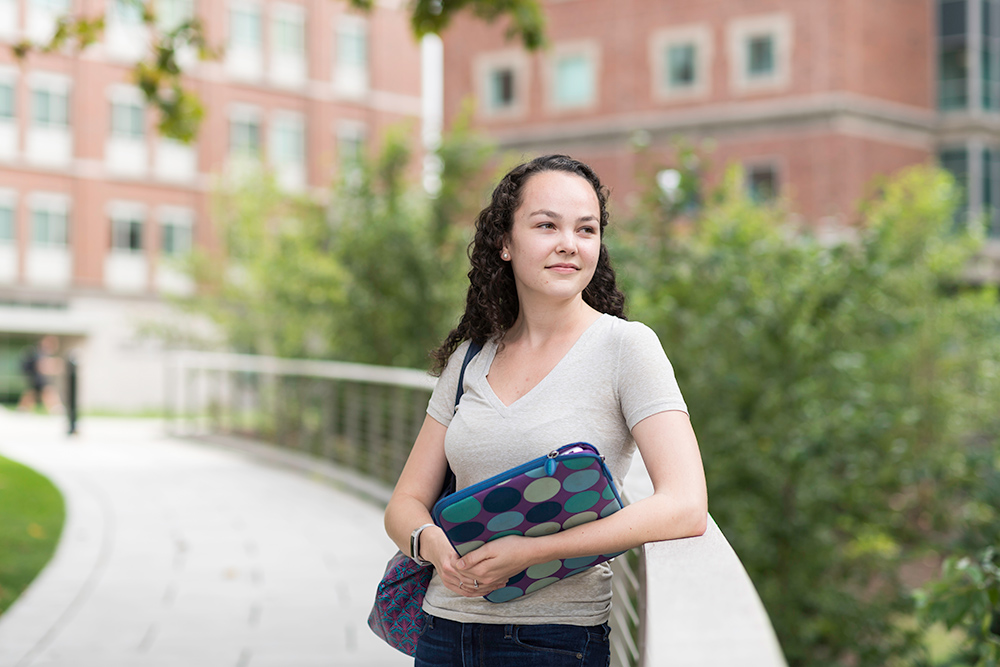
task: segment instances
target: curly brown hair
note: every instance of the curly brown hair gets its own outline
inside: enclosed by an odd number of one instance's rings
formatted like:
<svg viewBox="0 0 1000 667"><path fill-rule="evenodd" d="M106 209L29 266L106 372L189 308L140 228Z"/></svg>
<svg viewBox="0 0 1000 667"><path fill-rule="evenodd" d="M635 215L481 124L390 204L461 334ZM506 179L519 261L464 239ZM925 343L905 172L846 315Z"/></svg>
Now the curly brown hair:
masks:
<svg viewBox="0 0 1000 667"><path fill-rule="evenodd" d="M459 323L431 355L434 361L432 373L438 375L444 368L451 354L467 339L480 343L504 334L514 323L520 311L512 267L500 257L504 239L511 229L515 212L520 205L524 186L533 175L548 171L561 171L581 176L592 185L599 201L601 246L594 276L583 292L584 301L598 311L624 318L625 296L618 287L603 235L609 220L607 208L608 190L589 166L565 155L545 155L517 166L504 176L493 191L490 204L480 212L476 220L475 235L468 252L471 262L465 311Z"/></svg>

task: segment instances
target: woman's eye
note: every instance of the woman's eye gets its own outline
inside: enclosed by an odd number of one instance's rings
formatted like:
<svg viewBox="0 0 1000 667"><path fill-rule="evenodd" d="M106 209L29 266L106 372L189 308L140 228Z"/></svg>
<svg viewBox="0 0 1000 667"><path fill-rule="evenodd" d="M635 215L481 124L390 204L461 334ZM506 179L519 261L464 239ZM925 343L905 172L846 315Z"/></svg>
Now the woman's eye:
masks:
<svg viewBox="0 0 1000 667"><path fill-rule="evenodd" d="M587 226L580 229L581 232L585 234L592 234L596 233L595 228Z"/></svg>

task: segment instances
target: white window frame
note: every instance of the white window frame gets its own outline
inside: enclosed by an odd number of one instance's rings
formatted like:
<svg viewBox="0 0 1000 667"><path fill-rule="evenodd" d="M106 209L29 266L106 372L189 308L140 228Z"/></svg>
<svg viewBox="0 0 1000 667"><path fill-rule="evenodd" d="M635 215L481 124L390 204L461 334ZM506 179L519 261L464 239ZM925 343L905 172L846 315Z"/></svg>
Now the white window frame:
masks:
<svg viewBox="0 0 1000 667"><path fill-rule="evenodd" d="M305 188L307 177L307 131L305 115L299 112L282 110L272 113L268 129L268 151L270 165L274 167L279 184L288 190L297 191ZM284 149L280 143L290 130L298 133L298 144L294 149L295 155L283 154Z"/></svg>
<svg viewBox="0 0 1000 667"><path fill-rule="evenodd" d="M304 86L308 77L307 13L305 6L286 3L277 3L270 6L268 24L270 46L268 72L271 83L279 87L293 88ZM281 24L289 24L298 28L300 41L295 49L282 48Z"/></svg>
<svg viewBox="0 0 1000 667"><path fill-rule="evenodd" d="M775 13L764 15L737 18L730 21L727 27L728 43L728 57L730 65L730 90L735 94L750 94L761 92L779 91L788 88L791 84L791 69L793 49L793 21L791 15L786 13ZM751 76L749 72L748 46L751 39L765 36L772 37L774 46L774 70L770 76Z"/></svg>
<svg viewBox="0 0 1000 667"><path fill-rule="evenodd" d="M156 24L162 30L169 31L174 29L184 22L194 18L194 0L156 0L157 4L157 9ZM171 8L170 12L163 10L168 4Z"/></svg>
<svg viewBox="0 0 1000 667"><path fill-rule="evenodd" d="M276 165L288 164L293 165L304 165L306 161L306 123L304 113L282 110L273 112L269 129L269 156L271 164ZM287 159L288 155L282 155L282 147L278 145L282 138L283 133L291 127L298 131L300 142L298 148L298 155L291 159Z"/></svg>
<svg viewBox="0 0 1000 667"><path fill-rule="evenodd" d="M12 122L16 123L18 115L18 73L16 68L0 65L0 84L9 87L11 91L11 116L0 115L0 123L7 122Z"/></svg>
<svg viewBox="0 0 1000 667"><path fill-rule="evenodd" d="M26 0L25 3L27 16L25 21L26 35L30 40L37 42L48 42L54 34L58 18L70 11L73 4L72 0Z"/></svg>
<svg viewBox="0 0 1000 667"><path fill-rule="evenodd" d="M109 88L108 99L110 109L109 120L109 136L116 139L143 143L147 134L146 127L146 102L141 90L133 86L116 85ZM120 132L116 126L116 107L130 107L132 111L137 108L139 110L140 126L139 134Z"/></svg>
<svg viewBox="0 0 1000 667"><path fill-rule="evenodd" d="M127 0L108 0L106 5L107 7L107 21L121 26L137 27L143 25L142 16L142 9Z"/></svg>
<svg viewBox="0 0 1000 667"><path fill-rule="evenodd" d="M28 205L30 222L29 241L31 246L37 248L51 248L68 249L71 241L70 234L70 196L58 193L36 191L28 194ZM44 210L49 216L58 215L62 217L63 221L62 233L57 235L54 243L50 229L46 239L40 240L36 237L35 218L36 212Z"/></svg>
<svg viewBox="0 0 1000 667"><path fill-rule="evenodd" d="M0 231L0 244L6 244L11 245L16 244L18 236L17 213L18 194L16 190L9 188L0 188L0 210L7 210L11 211L10 222L10 235L5 238Z"/></svg>
<svg viewBox="0 0 1000 667"><path fill-rule="evenodd" d="M558 44L553 49L547 61L546 69L547 75L547 106L549 111L558 113L586 111L596 108L600 98L601 76L601 67L600 46L595 40L578 42ZM589 99L576 103L568 104L559 100L557 96L557 72L560 61L565 58L581 56L589 63L592 74L592 88Z"/></svg>
<svg viewBox="0 0 1000 667"><path fill-rule="evenodd" d="M141 256L145 254L148 243L148 218L146 205L139 202L127 201L110 201L107 207L107 211L109 222L110 242L109 249L112 254L135 256ZM139 225L139 245L136 249L131 247L131 228L135 222ZM128 238L130 242L123 246L117 242L123 238Z"/></svg>
<svg viewBox="0 0 1000 667"><path fill-rule="evenodd" d="M260 3L247 0L232 0L227 3L226 10L227 35L226 40L226 70L232 76L238 79L250 81L256 81L260 79L263 73L265 16ZM241 12L255 15L257 20L256 31L256 43L242 43L233 41L236 34L234 30L234 15Z"/></svg>
<svg viewBox="0 0 1000 667"><path fill-rule="evenodd" d="M260 3L241 0L237 2L229 2L227 8L227 48L242 51L263 51L263 41L264 17ZM256 16L256 43L234 42L236 21L233 16L238 13Z"/></svg>
<svg viewBox="0 0 1000 667"><path fill-rule="evenodd" d="M651 88L655 100L662 101L687 100L710 96L713 55L712 27L706 24L689 24L655 32L650 41L650 55ZM673 86L669 79L669 49L673 46L692 45L695 50L695 78L691 85L683 86Z"/></svg>
<svg viewBox="0 0 1000 667"><path fill-rule="evenodd" d="M270 6L270 23L271 49L272 53L305 59L307 52L306 8L302 5L286 3L276 3ZM301 31L301 41L296 50L286 50L281 48L280 29L279 23L297 24Z"/></svg>
<svg viewBox="0 0 1000 667"><path fill-rule="evenodd" d="M260 108L253 105L235 104L230 107L228 115L227 154L230 158L245 159L258 159L262 157L266 145L265 141L263 123L263 114ZM236 151L234 139L235 124L256 125L257 129L257 146L255 152Z"/></svg>
<svg viewBox="0 0 1000 667"><path fill-rule="evenodd" d="M363 157L367 146L368 136L368 126L361 121L347 120L341 120L336 123L335 130L337 163L341 166L351 163L357 159ZM348 143L358 148L354 155L347 155L345 148Z"/></svg>
<svg viewBox="0 0 1000 667"><path fill-rule="evenodd" d="M69 76L36 71L29 74L30 115L28 124L33 127L54 130L69 130L72 124L71 105L72 84ZM50 96L59 96L65 99L65 123L39 122L36 113L36 101L35 92L44 91Z"/></svg>
<svg viewBox="0 0 1000 667"><path fill-rule="evenodd" d="M179 258L187 255L193 250L195 214L193 210L189 208L176 206L160 206L157 210L157 220L159 235L158 251L161 256L171 258ZM185 247L179 251L167 252L165 248L166 231L168 228L175 229L182 229L185 233Z"/></svg>
<svg viewBox="0 0 1000 667"><path fill-rule="evenodd" d="M340 14L334 18L333 73L334 88L342 95L349 97L365 96L370 88L371 58L371 48L370 23L367 18L350 14ZM342 52L341 48L345 39L360 37L364 42L364 55L362 63L354 63L341 58Z"/></svg>
<svg viewBox="0 0 1000 667"><path fill-rule="evenodd" d="M20 9L18 0L0 0L0 40L13 42L17 39L19 31L19 17Z"/></svg>
<svg viewBox="0 0 1000 667"><path fill-rule="evenodd" d="M477 111L483 118L519 118L524 116L528 109L528 92L530 88L530 62L528 56L520 49L506 49L477 55L473 65L474 79L477 86L477 96L480 102ZM492 93L492 75L500 69L508 69L513 72L514 78L512 103L502 108L491 105Z"/></svg>

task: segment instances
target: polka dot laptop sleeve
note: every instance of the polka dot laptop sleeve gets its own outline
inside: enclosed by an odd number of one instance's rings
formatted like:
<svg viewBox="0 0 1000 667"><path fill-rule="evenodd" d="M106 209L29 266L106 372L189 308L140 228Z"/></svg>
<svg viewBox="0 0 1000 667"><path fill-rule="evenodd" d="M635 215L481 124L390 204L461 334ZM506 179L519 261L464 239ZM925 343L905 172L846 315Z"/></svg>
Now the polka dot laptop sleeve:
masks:
<svg viewBox="0 0 1000 667"><path fill-rule="evenodd" d="M488 542L508 535L539 536L551 534L610 515L623 507L611 475L597 449L588 443L579 442L563 446L543 456L440 499L433 508L432 518L444 531L458 554L463 556ZM560 559L533 566L511 578L506 586L487 595L486 600L499 603L516 599L614 558L618 553L579 558Z"/></svg>

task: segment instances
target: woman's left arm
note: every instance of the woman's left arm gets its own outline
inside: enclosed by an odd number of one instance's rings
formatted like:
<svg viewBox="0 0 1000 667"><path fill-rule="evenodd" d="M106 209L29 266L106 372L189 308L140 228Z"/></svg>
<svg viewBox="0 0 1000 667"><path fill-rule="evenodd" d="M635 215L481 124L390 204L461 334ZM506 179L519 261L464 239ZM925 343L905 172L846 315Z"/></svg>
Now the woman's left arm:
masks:
<svg viewBox="0 0 1000 667"><path fill-rule="evenodd" d="M607 517L552 535L534 538L513 536L490 542L459 560L456 566L482 582L503 581L530 566L560 558L572 558L624 551L648 542L702 535L707 527L707 491L700 452L688 415L681 411L665 411L650 416L635 424L632 433L654 487L653 494Z"/></svg>

